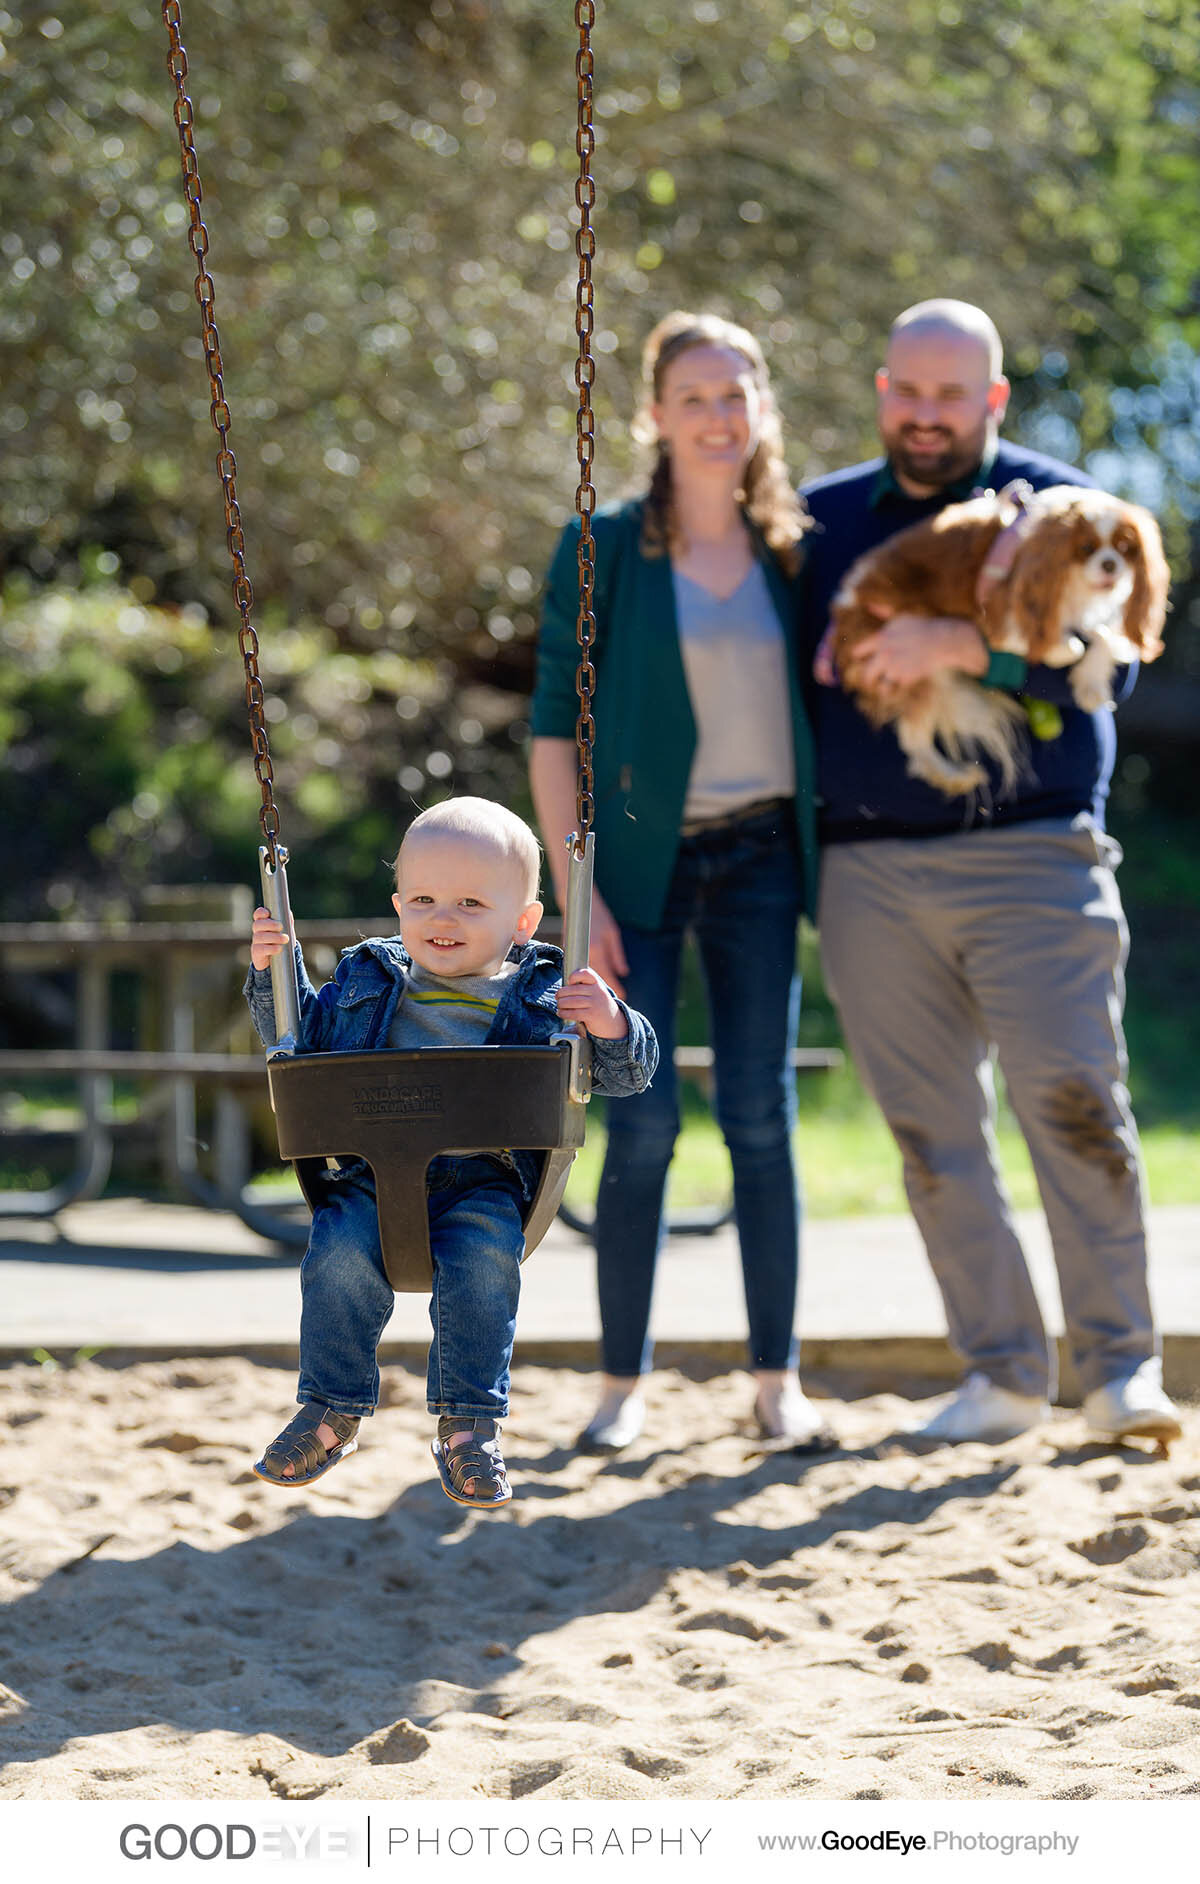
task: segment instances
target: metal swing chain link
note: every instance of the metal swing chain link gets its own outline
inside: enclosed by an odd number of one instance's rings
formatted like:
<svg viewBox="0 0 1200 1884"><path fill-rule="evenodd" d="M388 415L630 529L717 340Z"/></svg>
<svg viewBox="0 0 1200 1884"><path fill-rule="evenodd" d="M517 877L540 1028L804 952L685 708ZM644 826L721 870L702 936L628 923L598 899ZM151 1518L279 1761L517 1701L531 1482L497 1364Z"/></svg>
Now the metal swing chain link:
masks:
<svg viewBox="0 0 1200 1884"><path fill-rule="evenodd" d="M595 0L577 0L574 12L581 40L576 59L578 114L576 146L581 166L574 193L580 216L575 245L579 264L575 322L579 348L574 377L578 391L577 442L580 477L575 504L581 523L578 557L580 604L576 631L580 654L577 674L579 774L577 794L578 852L580 856L594 817L592 750L595 730L591 699L596 677L591 655L596 629L593 607L595 547L590 523L597 504L591 473L594 454L594 418L591 395L596 370L590 351L595 319L592 268L596 244L590 221L597 194L589 168L596 144L592 116L594 66L589 37L595 21ZM264 692L258 668L258 637L250 619L254 593L245 566L245 546L236 491L236 460L227 438L232 420L223 390L220 345L215 319L215 287L204 263L210 241L200 214L202 192L192 131L194 111L184 86L189 67L180 34L181 18L178 0L162 0L162 14L170 42L168 65L176 88L175 119L179 135L184 186L190 217L189 244L197 264L195 291L202 318L203 342L211 392L210 417L222 445L216 461L224 493L227 539L234 570L233 594L241 617L239 644L246 675L246 695L255 770L263 795L259 818L273 869L281 825L273 798L273 772L264 713Z"/></svg>
<svg viewBox="0 0 1200 1884"><path fill-rule="evenodd" d="M574 194L580 217L575 243L579 269L576 297L576 330L579 348L574 377L578 391L577 434L579 474L575 508L581 520L578 554L579 588L577 692L580 704L576 732L579 757L577 796L576 856L582 857L594 816L592 749L595 733L591 702L596 676L591 656L596 630L593 602L596 551L590 523L596 508L596 494L591 479L594 450L594 420L591 395L596 371L590 348L594 324L592 268L596 244L590 221L597 194L589 166L596 146L592 117L594 67L589 36L595 21L595 0L577 0L574 13L581 40L576 58L578 101L577 150L580 168Z"/></svg>
<svg viewBox="0 0 1200 1884"><path fill-rule="evenodd" d="M197 265L195 292L201 311L204 353L210 384L210 417L221 444L216 461L223 489L227 540L234 573L233 594L242 621L238 639L245 672L245 695L251 733L254 768L263 795L259 816L271 870L276 869L280 830L279 815L273 799L273 772L264 712L265 698L258 666L259 641L251 620L254 597L245 562L245 545L236 487L236 461L228 439L232 419L223 391L220 341L215 319L215 288L205 262L210 240L200 213L202 192L193 137L194 111L185 88L189 62L180 37L181 19L178 0L162 0L162 14L170 44L168 67L176 88L174 115L179 135L184 187L190 218L188 241Z"/></svg>

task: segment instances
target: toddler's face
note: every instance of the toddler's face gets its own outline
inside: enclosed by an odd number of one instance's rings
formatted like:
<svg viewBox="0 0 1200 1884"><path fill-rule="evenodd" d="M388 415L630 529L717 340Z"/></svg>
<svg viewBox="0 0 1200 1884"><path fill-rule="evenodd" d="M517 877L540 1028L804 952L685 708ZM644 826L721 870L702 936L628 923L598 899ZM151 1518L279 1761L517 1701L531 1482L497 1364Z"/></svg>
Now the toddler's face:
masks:
<svg viewBox="0 0 1200 1884"><path fill-rule="evenodd" d="M528 941L542 915L541 904L527 902L522 872L514 862L485 843L466 835L418 834L404 841L399 858L397 892L393 898L405 947L414 963L441 977L497 974L514 940Z"/></svg>

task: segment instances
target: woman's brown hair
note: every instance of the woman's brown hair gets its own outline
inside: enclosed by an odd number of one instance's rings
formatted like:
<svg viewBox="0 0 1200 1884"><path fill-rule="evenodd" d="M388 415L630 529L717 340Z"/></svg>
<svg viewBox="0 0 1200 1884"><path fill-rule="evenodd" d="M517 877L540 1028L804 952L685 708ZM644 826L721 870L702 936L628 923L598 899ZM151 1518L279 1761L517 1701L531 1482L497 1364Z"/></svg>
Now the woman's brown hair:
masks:
<svg viewBox="0 0 1200 1884"><path fill-rule="evenodd" d="M693 346L726 347L742 355L750 366L757 387L764 396L760 440L746 468L742 496L745 512L783 568L794 574L800 563L799 541L811 522L793 487L784 460L781 422L770 393L769 377L763 352L751 333L720 316L676 310L659 322L648 336L642 354L643 396L632 430L639 442L655 446L655 459L646 496L641 541L647 555L667 554L678 533L669 453L658 437L649 408L661 398L666 369Z"/></svg>

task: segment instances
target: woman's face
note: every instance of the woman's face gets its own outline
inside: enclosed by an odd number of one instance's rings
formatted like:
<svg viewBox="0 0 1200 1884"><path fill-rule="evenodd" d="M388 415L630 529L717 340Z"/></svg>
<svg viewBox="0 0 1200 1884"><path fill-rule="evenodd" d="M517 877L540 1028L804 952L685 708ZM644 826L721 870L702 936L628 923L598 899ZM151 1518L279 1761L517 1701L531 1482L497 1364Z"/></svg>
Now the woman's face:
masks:
<svg viewBox="0 0 1200 1884"><path fill-rule="evenodd" d="M665 368L659 400L650 407L659 438L668 447L676 474L729 475L743 472L759 443L764 396L756 384L751 362L734 348L715 344L703 344L687 348Z"/></svg>

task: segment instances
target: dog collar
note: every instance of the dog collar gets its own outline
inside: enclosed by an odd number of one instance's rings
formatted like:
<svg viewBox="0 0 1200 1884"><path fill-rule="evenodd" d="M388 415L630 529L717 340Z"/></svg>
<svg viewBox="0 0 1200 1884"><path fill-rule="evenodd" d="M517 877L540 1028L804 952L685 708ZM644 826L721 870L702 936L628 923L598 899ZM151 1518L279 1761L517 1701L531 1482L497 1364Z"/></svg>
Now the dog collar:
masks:
<svg viewBox="0 0 1200 1884"><path fill-rule="evenodd" d="M1012 507L1014 512L996 537L978 576L975 595L977 606L982 608L996 587L1008 577L1021 544L1032 528L1036 515L1030 504L1035 492L1027 480L1016 480L998 493L998 502Z"/></svg>

